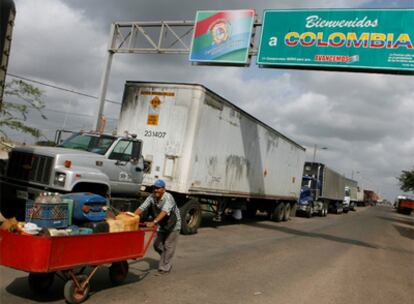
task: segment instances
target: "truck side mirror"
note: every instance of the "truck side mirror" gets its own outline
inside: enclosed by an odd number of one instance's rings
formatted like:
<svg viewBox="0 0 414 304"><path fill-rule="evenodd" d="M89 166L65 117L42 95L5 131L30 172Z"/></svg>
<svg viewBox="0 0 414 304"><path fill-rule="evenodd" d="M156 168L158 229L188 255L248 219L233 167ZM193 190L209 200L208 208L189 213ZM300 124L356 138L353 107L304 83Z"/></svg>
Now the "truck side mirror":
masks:
<svg viewBox="0 0 414 304"><path fill-rule="evenodd" d="M149 173L151 172L152 162L147 160L144 160L144 170L143 168L144 173Z"/></svg>
<svg viewBox="0 0 414 304"><path fill-rule="evenodd" d="M135 171L137 172L141 172L144 171L145 166L143 157L141 155L139 158L135 159L134 164L138 166L135 167Z"/></svg>

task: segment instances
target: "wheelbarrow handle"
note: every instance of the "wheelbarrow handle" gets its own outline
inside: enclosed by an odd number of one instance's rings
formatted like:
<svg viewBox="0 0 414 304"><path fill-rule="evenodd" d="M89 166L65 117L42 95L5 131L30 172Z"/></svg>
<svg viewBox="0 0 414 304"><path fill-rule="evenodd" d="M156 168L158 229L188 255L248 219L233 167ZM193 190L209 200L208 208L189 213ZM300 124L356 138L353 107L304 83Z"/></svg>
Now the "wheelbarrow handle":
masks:
<svg viewBox="0 0 414 304"><path fill-rule="evenodd" d="M146 243L145 244L143 252L143 254L145 254L156 232L158 227L156 225L151 228L143 229L142 230L146 232L151 232L151 233Z"/></svg>

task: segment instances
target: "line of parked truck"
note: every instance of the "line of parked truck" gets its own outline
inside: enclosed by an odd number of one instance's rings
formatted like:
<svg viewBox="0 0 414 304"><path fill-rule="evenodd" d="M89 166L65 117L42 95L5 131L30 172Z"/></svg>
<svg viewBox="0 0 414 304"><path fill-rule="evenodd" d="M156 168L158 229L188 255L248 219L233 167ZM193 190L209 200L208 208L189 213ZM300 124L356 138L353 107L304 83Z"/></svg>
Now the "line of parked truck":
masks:
<svg viewBox="0 0 414 304"><path fill-rule="evenodd" d="M1 211L4 216L24 217L25 203L43 191L64 193L77 192L91 192L107 196L115 208L133 211L150 192L152 183L159 178L166 180L168 191L174 195L183 217L182 234L195 234L200 225L203 211L213 212L216 220L221 220L227 209L242 210L244 217L253 217L258 211L266 212L273 221L285 221L299 212L309 217L315 214L326 216L328 212L339 213L354 210L356 205L365 204L366 200L356 181L347 178L321 163L305 162L305 148L252 116L202 85L192 84L140 82L128 81L125 86L123 100L116 134L104 134L93 132L83 132L75 133L56 147L27 146L14 148L10 153L6 171L1 178Z"/></svg>

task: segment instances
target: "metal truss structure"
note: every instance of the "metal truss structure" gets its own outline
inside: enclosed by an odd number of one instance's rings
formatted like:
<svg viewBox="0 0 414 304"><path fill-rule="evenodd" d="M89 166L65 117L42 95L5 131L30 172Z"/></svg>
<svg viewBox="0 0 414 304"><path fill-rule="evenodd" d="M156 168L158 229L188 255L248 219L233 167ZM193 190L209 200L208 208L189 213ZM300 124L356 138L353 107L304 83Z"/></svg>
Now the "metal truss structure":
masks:
<svg viewBox="0 0 414 304"><path fill-rule="evenodd" d="M139 22L116 22L112 24L106 64L105 70L102 79L99 100L99 106L97 120L94 126L96 130L101 129L102 116L111 66L113 55L117 53L126 54L189 54L190 52L193 35L194 25L194 21L183 20L181 21L161 21ZM250 57L257 55L257 49L254 35L257 27L263 26L260 22L255 22L254 25L249 53Z"/></svg>
<svg viewBox="0 0 414 304"><path fill-rule="evenodd" d="M154 22L118 22L113 24L113 28L111 34L111 41L108 51L114 53L129 53L152 54L156 53L161 54L188 54L190 51L194 26L194 21L158 21ZM257 55L257 50L252 43L251 48L250 55ZM262 25L257 22L254 25L253 33L255 33L255 28Z"/></svg>

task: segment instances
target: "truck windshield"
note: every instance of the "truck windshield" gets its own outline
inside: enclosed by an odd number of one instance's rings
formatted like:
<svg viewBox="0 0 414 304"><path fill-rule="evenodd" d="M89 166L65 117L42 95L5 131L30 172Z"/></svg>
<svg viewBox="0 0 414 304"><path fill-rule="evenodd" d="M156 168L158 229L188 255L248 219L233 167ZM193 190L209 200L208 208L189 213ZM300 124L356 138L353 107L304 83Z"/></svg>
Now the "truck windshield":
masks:
<svg viewBox="0 0 414 304"><path fill-rule="evenodd" d="M309 178L303 178L302 181L302 185L300 186L305 187L311 188L311 181L313 181Z"/></svg>
<svg viewBox="0 0 414 304"><path fill-rule="evenodd" d="M86 134L77 133L70 137L61 144L57 146L59 147L77 149L104 155L116 139L117 138L106 135Z"/></svg>

